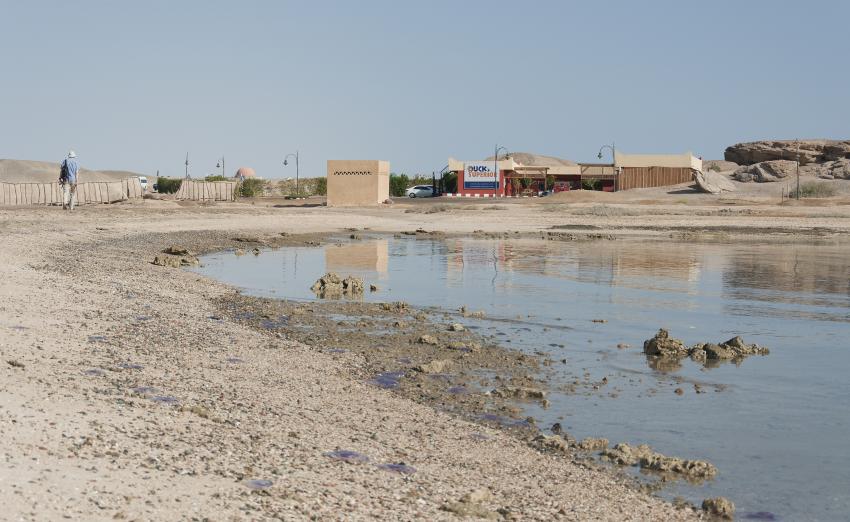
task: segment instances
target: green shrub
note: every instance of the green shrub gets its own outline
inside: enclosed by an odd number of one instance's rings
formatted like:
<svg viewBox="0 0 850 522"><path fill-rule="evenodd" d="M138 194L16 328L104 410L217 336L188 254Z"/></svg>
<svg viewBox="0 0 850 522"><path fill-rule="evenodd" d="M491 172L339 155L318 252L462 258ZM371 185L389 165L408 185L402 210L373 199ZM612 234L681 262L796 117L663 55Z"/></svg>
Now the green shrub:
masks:
<svg viewBox="0 0 850 522"><path fill-rule="evenodd" d="M316 179L315 184L314 195L327 195L327 177L320 177Z"/></svg>
<svg viewBox="0 0 850 522"><path fill-rule="evenodd" d="M242 181L239 187L239 194L243 197L249 197L262 196L265 182L262 180L254 178L249 178Z"/></svg>
<svg viewBox="0 0 850 522"><path fill-rule="evenodd" d="M444 192L449 193L456 193L458 188L458 178L457 173L451 172L444 175L443 180L443 188Z"/></svg>
<svg viewBox="0 0 850 522"><path fill-rule="evenodd" d="M165 194L171 194L176 193L179 189L182 183L182 179L176 179L160 177L157 180L157 192Z"/></svg>
<svg viewBox="0 0 850 522"><path fill-rule="evenodd" d="M409 179L407 175L403 174L400 175L392 174L390 176L390 195L394 197L403 197L405 194L405 192L409 185Z"/></svg>
<svg viewBox="0 0 850 522"><path fill-rule="evenodd" d="M209 182L213 182L228 181L228 178L225 177L221 175L210 175L205 178L205 181Z"/></svg>
<svg viewBox="0 0 850 522"><path fill-rule="evenodd" d="M808 182L802 183L800 189L802 197L809 198L825 198L834 196L838 193L837 188L834 184L823 182L810 181Z"/></svg>
<svg viewBox="0 0 850 522"><path fill-rule="evenodd" d="M601 185L601 184L600 180L582 180L582 188L585 190L598 190Z"/></svg>

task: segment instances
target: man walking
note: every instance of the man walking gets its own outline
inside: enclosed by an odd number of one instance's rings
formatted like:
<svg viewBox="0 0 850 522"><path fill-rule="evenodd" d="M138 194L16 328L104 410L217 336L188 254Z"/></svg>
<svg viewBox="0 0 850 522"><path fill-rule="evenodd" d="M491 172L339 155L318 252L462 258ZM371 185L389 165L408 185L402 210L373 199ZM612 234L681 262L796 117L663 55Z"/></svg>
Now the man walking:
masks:
<svg viewBox="0 0 850 522"><path fill-rule="evenodd" d="M59 182L62 188L63 196L63 210L68 209L73 210L75 205L77 184L77 176L79 169L78 163L76 157L75 151L71 150L68 153L67 158L62 161Z"/></svg>

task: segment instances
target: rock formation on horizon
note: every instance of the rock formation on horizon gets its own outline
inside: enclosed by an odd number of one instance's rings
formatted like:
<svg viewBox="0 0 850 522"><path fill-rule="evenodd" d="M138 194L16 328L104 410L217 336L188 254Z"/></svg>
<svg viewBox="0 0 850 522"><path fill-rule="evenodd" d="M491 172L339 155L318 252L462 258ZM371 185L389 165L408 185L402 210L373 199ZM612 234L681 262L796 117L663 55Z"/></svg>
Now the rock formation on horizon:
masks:
<svg viewBox="0 0 850 522"><path fill-rule="evenodd" d="M762 141L739 143L726 148L724 155L726 161L737 163L742 166L734 172L733 177L739 181L771 182L786 178L796 172L796 161L799 156L800 175L812 175L825 179L850 179L850 140L827 140L794 140Z"/></svg>
<svg viewBox="0 0 850 522"><path fill-rule="evenodd" d="M726 148L724 155L725 160L742 165L750 165L766 161L781 160L796 161L799 147L799 156L800 164L823 163L850 157L850 140L824 140L798 140L760 141L739 143Z"/></svg>

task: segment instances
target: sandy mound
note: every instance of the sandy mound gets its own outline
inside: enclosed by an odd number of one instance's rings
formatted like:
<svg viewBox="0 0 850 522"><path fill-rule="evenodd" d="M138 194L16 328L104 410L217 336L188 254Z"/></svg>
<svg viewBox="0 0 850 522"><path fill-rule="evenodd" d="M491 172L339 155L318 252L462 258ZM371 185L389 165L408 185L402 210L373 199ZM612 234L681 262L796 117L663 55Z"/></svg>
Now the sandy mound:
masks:
<svg viewBox="0 0 850 522"><path fill-rule="evenodd" d="M730 161L722 160L703 160L703 171L706 172L710 171L721 172L732 171L736 170L739 166L738 164Z"/></svg>
<svg viewBox="0 0 850 522"><path fill-rule="evenodd" d="M591 202L604 202L618 199L615 193L590 190L573 190L569 191L559 192L537 200L542 203L568 203Z"/></svg>
<svg viewBox="0 0 850 522"><path fill-rule="evenodd" d="M59 175L59 163L24 160L0 159L0 182L19 183L49 183L57 180ZM94 171L83 168L80 173L80 181L116 181L140 175L129 171Z"/></svg>
<svg viewBox="0 0 850 522"><path fill-rule="evenodd" d="M576 163L570 160L556 157L523 152L511 152L510 157L519 164L530 166L567 166L576 165ZM491 156L485 159L491 161L495 158Z"/></svg>

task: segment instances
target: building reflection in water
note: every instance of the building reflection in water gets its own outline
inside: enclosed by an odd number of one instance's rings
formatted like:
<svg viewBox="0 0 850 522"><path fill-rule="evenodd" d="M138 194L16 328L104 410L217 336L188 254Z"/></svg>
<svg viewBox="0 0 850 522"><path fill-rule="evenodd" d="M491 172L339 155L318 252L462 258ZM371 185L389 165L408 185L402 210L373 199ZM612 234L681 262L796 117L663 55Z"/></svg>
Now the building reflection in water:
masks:
<svg viewBox="0 0 850 522"><path fill-rule="evenodd" d="M388 270L388 239L383 239L370 240L354 242L337 245L329 245L325 247L325 256L326 270L330 272L344 272L348 271L367 272L375 272L379 274L386 274Z"/></svg>
<svg viewBox="0 0 850 522"><path fill-rule="evenodd" d="M476 241L459 239L449 241L447 268L449 282L460 282L464 271L493 272L494 283L503 289L510 289L515 282L510 278L498 278L500 273L519 272L567 279L597 284L644 289L696 293L701 273L701 256L692 244L593 241L561 242L530 240L516 240Z"/></svg>

